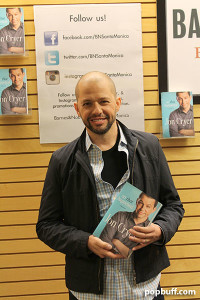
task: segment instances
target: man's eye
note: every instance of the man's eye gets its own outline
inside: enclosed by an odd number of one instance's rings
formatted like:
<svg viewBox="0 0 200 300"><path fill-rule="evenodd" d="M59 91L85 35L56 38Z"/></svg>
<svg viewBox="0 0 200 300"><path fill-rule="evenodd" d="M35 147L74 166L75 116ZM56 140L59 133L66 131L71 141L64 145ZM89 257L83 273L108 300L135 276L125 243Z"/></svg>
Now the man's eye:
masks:
<svg viewBox="0 0 200 300"><path fill-rule="evenodd" d="M89 102L85 102L84 104L83 102L83 106L89 106L91 104Z"/></svg>

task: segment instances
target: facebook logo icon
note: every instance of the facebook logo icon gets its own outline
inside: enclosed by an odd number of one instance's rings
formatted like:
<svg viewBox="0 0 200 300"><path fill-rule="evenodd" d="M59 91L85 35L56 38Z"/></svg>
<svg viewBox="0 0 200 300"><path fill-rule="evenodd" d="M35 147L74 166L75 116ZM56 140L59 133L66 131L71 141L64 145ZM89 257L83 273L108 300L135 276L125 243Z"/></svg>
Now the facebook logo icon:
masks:
<svg viewBox="0 0 200 300"><path fill-rule="evenodd" d="M57 51L45 51L45 64L48 65L59 65L59 52Z"/></svg>
<svg viewBox="0 0 200 300"><path fill-rule="evenodd" d="M44 32L44 42L46 46L51 46L58 45L58 32L54 31L46 31L48 32Z"/></svg>

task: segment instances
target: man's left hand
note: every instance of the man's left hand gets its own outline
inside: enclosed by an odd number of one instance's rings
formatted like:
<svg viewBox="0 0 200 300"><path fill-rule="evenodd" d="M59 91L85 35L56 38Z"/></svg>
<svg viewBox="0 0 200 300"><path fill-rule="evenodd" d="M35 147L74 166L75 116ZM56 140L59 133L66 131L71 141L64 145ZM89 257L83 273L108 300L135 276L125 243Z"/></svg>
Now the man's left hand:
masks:
<svg viewBox="0 0 200 300"><path fill-rule="evenodd" d="M135 242L139 244L132 249L134 251L142 248L162 238L162 232L159 226L155 224L152 223L150 226L145 227L137 226L137 225L135 226L131 229L128 231L132 234L131 235L129 238L130 240Z"/></svg>

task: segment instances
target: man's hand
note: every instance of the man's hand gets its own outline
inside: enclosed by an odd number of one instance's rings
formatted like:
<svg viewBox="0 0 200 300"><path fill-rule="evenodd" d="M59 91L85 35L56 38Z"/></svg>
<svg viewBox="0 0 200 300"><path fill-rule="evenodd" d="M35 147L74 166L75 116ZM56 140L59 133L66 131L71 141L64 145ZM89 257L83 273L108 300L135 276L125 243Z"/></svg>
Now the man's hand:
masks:
<svg viewBox="0 0 200 300"><path fill-rule="evenodd" d="M108 243L104 242L99 238L96 237L92 235L90 235L88 241L88 247L90 250L101 258L109 257L113 259L116 259L123 258L123 256L119 254L114 254L112 251L112 246Z"/></svg>
<svg viewBox="0 0 200 300"><path fill-rule="evenodd" d="M26 107L15 107L11 108L11 111L16 113L21 114L28 112L27 111Z"/></svg>
<svg viewBox="0 0 200 300"><path fill-rule="evenodd" d="M24 52L24 48L22 47L10 47L9 46L8 51L15 53L23 53Z"/></svg>
<svg viewBox="0 0 200 300"><path fill-rule="evenodd" d="M132 230L131 228L129 231L131 233L131 237L130 235L129 239L139 244L132 249L134 251L142 248L162 238L162 232L159 226L155 224L152 223L150 226L144 227L138 226L134 226Z"/></svg>
<svg viewBox="0 0 200 300"><path fill-rule="evenodd" d="M192 129L182 129L178 131L179 133L179 134L187 136L194 136L195 135L195 131Z"/></svg>

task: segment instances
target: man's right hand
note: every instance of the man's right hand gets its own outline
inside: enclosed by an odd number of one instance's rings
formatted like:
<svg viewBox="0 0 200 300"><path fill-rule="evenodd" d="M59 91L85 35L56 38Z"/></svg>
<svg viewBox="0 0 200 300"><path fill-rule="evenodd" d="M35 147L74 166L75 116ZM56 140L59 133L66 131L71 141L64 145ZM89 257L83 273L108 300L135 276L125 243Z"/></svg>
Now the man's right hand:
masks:
<svg viewBox="0 0 200 300"><path fill-rule="evenodd" d="M90 235L88 241L88 247L90 250L101 258L110 257L108 258L116 259L125 258L120 254L116 254L112 252L112 246L108 243L104 242L99 238L92 235Z"/></svg>

